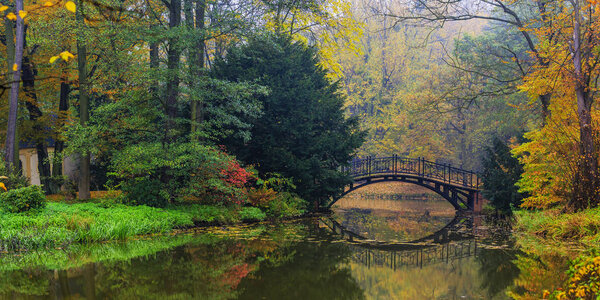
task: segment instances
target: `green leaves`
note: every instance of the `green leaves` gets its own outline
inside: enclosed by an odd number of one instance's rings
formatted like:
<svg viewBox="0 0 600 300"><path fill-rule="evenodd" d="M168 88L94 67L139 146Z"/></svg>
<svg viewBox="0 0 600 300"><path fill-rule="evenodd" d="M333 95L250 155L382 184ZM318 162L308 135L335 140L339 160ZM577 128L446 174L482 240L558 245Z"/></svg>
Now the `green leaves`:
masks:
<svg viewBox="0 0 600 300"><path fill-rule="evenodd" d="M250 82L262 85L269 89L270 93L257 98L263 106L262 116L252 119L245 119L252 125L250 142L244 142L240 139L228 137L221 139L222 143L240 159L249 164L254 164L261 173L276 172L285 177L292 178L298 194L305 200L323 202L339 192L348 179L336 169L350 160L351 155L362 142L363 136L355 119L345 119L343 109L344 99L338 92L338 87L327 79L325 70L319 67L315 49L309 48L298 42L292 42L288 36L266 36L254 37L247 45L229 50L226 59L216 64L213 73L216 78L233 82Z"/></svg>
<svg viewBox="0 0 600 300"><path fill-rule="evenodd" d="M24 212L33 209L43 208L46 204L46 198L40 186L31 186L8 190L7 192L0 193L0 209L10 213L15 213Z"/></svg>

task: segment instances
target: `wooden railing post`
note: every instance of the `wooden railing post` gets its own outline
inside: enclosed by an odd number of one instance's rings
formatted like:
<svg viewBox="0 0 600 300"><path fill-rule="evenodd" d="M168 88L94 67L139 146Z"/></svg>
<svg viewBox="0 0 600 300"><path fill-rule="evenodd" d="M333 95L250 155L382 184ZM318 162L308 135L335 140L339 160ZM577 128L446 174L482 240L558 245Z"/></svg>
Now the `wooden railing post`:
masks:
<svg viewBox="0 0 600 300"><path fill-rule="evenodd" d="M396 164L397 159L397 155L394 154L393 157L393 172L395 176L397 173L397 162Z"/></svg>
<svg viewBox="0 0 600 300"><path fill-rule="evenodd" d="M367 159L367 173L370 178L371 172L371 156L368 156Z"/></svg>
<svg viewBox="0 0 600 300"><path fill-rule="evenodd" d="M449 174L450 170L448 168L448 172L446 172L446 165L442 165L444 166L443 171L443 175L444 179L442 180L446 181L446 173L448 173L448 183L449 181Z"/></svg>

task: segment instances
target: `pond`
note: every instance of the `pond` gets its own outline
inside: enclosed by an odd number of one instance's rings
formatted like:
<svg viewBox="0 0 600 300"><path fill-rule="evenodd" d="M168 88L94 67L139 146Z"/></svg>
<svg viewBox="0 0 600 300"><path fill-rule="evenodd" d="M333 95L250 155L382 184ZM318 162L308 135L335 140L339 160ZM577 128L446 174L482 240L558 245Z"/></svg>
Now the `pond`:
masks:
<svg viewBox="0 0 600 300"><path fill-rule="evenodd" d="M527 263L527 256L513 248L508 230L487 225L483 220L466 215L456 215L452 207L441 199L428 197L399 200L384 198L365 199L350 199L341 202L333 214L276 224L266 223L241 226L201 228L170 235L143 237L132 241L72 246L68 248L31 252L0 254L0 299L226 299L508 299L507 292L522 295L540 288L519 284L525 274L519 268L520 262Z"/></svg>

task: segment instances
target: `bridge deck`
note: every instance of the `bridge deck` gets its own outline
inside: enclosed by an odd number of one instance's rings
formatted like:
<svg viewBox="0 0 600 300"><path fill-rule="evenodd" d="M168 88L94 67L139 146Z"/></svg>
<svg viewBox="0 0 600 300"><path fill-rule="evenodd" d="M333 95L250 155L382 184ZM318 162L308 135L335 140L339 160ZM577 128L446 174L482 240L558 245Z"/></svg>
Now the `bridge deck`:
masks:
<svg viewBox="0 0 600 300"><path fill-rule="evenodd" d="M368 181L374 181L382 178L382 181L386 181L386 179L397 179L402 177L405 179L412 179L416 182L423 179L429 182L436 184L442 184L446 186L457 188L466 191L471 191L475 192L480 190L479 188L471 187L467 187L464 185L452 182L446 182L442 180L433 178L424 178L414 174L392 173L388 174L384 173L377 174L368 176L357 177L353 178L354 184L359 185ZM409 182L410 184L410 180L400 180L402 181Z"/></svg>
<svg viewBox="0 0 600 300"><path fill-rule="evenodd" d="M468 209L475 211L480 205L479 191L481 187L481 183L478 174L474 172L454 167L448 164L442 164L429 161L422 158L407 158L394 155L390 157L368 157L353 160L350 165L342 170L352 177L353 183L328 205L329 208L342 197L352 191L370 184L383 181L398 181L416 184L434 191L446 199L458 210Z"/></svg>
<svg viewBox="0 0 600 300"><path fill-rule="evenodd" d="M474 172L454 167L448 164L441 164L429 161L422 158L407 158L394 155L390 157L370 157L355 159L351 162L349 167L344 169L355 181L365 180L379 176L408 176L420 179L424 179L469 190L479 190L481 184L478 174Z"/></svg>

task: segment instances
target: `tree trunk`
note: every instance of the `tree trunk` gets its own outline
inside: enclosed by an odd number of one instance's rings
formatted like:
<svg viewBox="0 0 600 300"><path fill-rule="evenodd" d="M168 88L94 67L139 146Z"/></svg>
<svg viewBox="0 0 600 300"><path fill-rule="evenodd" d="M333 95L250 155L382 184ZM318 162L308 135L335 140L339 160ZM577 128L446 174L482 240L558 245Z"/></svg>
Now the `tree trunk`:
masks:
<svg viewBox="0 0 600 300"><path fill-rule="evenodd" d="M205 0L196 0L195 15L195 23L194 25L193 18L190 13L190 18L186 17L187 20L192 22L187 25L196 29L196 35L202 35L197 42L196 47L192 47L189 52L190 60L190 87L194 88L196 86L195 82L202 76L204 65L204 31L205 25L204 21L205 17L205 11L206 7ZM191 134L193 140L197 140L198 125L204 120L204 104L202 99L192 99L191 106Z"/></svg>
<svg viewBox="0 0 600 300"><path fill-rule="evenodd" d="M29 112L29 119L34 122L33 131L37 134L41 134L41 136L37 136L32 140L35 142L38 161L38 168L40 181L46 194L58 193L58 188L51 177L51 171L47 147L43 126L37 122L42 116L42 112L39 107L37 95L35 88L35 76L37 75L37 71L31 59L31 54L23 56L22 73L23 90L28 98L25 102L25 106ZM26 38L27 26L25 26L24 33L24 41ZM24 42L24 48L27 48L26 40Z"/></svg>
<svg viewBox="0 0 600 300"><path fill-rule="evenodd" d="M593 98L590 94L590 71L583 69L584 60L588 58L590 50L582 50L583 42L581 38L581 20L579 0L574 1L574 15L572 49L575 78L575 90L577 101L577 113L579 118L580 134L580 157L577 167L578 168L574 183L574 196L570 203L571 209L578 210L597 205L598 203L598 182L596 175L598 167L598 163L595 150L591 113Z"/></svg>
<svg viewBox="0 0 600 300"><path fill-rule="evenodd" d="M69 104L68 100L70 92L70 87L68 79L68 69L65 67L61 76L60 92L59 103L59 116L61 117L67 112L69 108ZM53 168L52 172L53 177L57 178L62 176L63 159L62 154L64 150L64 142L56 137L53 164ZM62 123L61 127L64 125Z"/></svg>
<svg viewBox="0 0 600 300"><path fill-rule="evenodd" d="M87 60L87 54L83 31L85 26L83 14L83 1L80 0L77 8L77 20L79 25L79 29L77 39L78 71L79 86L80 118L80 124L84 127L86 126L89 119L89 97L88 93L89 89L88 83ZM89 153L81 153L80 164L79 184L78 188L79 192L79 199L90 199L90 157Z"/></svg>
<svg viewBox="0 0 600 300"><path fill-rule="evenodd" d="M7 171L12 172L15 160L18 159L18 152L15 154L15 149L17 141L16 138L17 120L18 106L18 98L23 51L24 37L24 24L23 19L19 16L18 12L24 9L23 6L23 0L15 0L15 12L17 13L14 64L16 67L11 67L13 77L12 79L10 96L9 101L9 109L6 138L5 147L5 162L7 167Z"/></svg>
<svg viewBox="0 0 600 300"><path fill-rule="evenodd" d="M550 113L549 109L551 98L551 94L550 94L539 95L539 99L542 106L542 126L544 126L546 124L548 116L549 117L550 117Z"/></svg>
<svg viewBox="0 0 600 300"><path fill-rule="evenodd" d="M157 71L160 65L159 58L159 42L153 39L150 44L149 61L149 67L151 71L152 83L149 89L151 96L152 100L159 100L158 89L159 83L157 79ZM158 31L158 26L154 24L149 27L154 34ZM149 5L148 9L150 10L153 8ZM150 15L150 13L147 14Z"/></svg>
<svg viewBox="0 0 600 300"><path fill-rule="evenodd" d="M172 141L174 136L172 130L174 129L175 121L177 114L177 102L179 89L178 89L180 81L179 74L180 57L181 55L179 40L176 35L170 34L168 39L167 62L167 66L169 71L167 83L166 108L167 122L166 131L166 141L167 143ZM169 28L172 30L178 27L181 22L181 0L171 0L169 8Z"/></svg>
<svg viewBox="0 0 600 300"><path fill-rule="evenodd" d="M6 47L7 57L6 61L7 65L6 81L9 82L10 80L9 78L12 74L12 67L14 62L15 52L15 39L13 31L14 27L12 21L5 19L5 30L4 43ZM18 126L15 129L15 137L14 150L15 156L13 162L14 167L19 167L19 147Z"/></svg>

